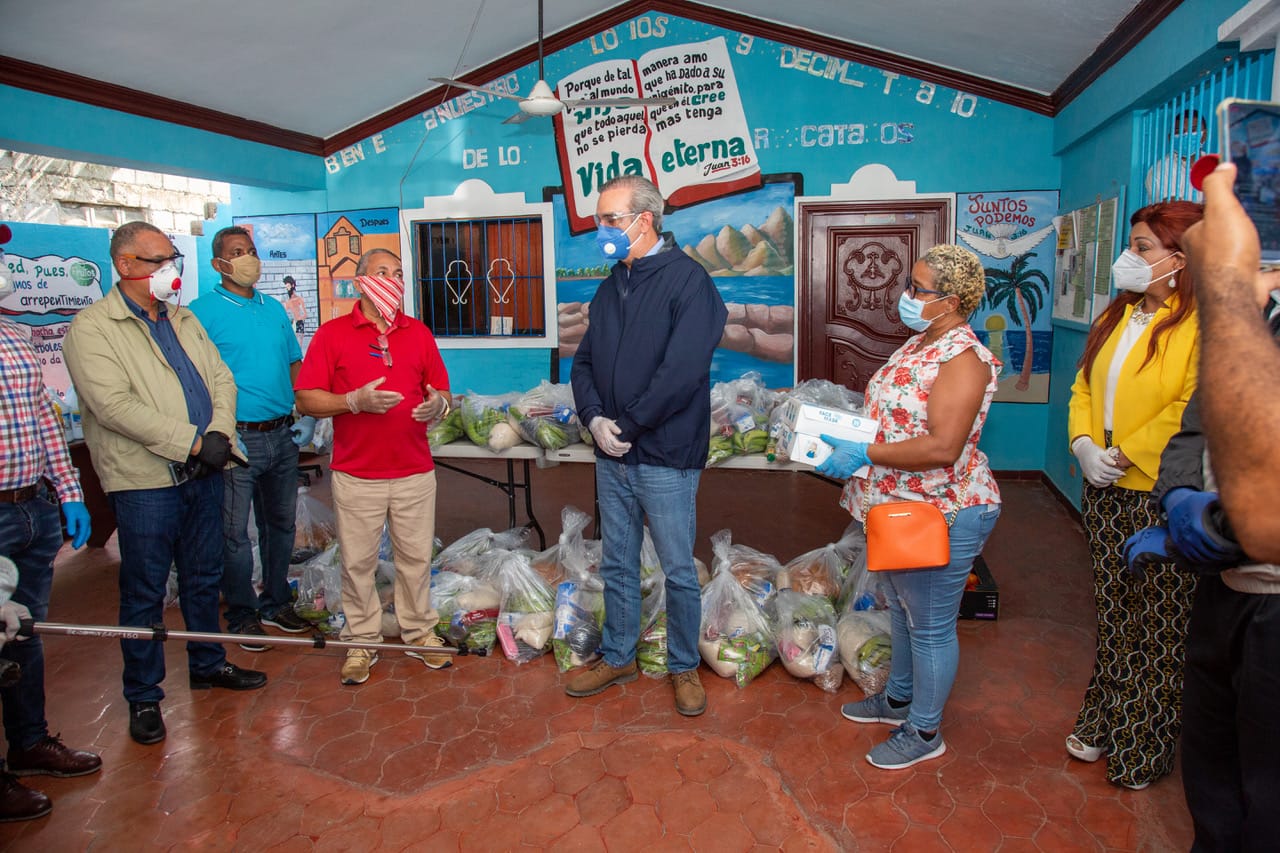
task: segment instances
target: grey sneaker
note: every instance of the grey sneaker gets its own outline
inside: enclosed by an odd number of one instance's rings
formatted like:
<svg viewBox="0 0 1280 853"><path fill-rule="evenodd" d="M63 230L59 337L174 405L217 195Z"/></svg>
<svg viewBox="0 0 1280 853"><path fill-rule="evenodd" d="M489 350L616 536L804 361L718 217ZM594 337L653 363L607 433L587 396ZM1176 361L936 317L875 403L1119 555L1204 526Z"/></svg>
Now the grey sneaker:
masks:
<svg viewBox="0 0 1280 853"><path fill-rule="evenodd" d="M945 753L946 747L940 732L936 732L932 740L925 740L910 723L903 723L886 741L874 747L866 756L867 761L875 767L891 770L904 769L921 762L939 757Z"/></svg>
<svg viewBox="0 0 1280 853"><path fill-rule="evenodd" d="M910 706L908 705L901 708L893 708L889 703L886 692L881 692L858 702L844 704L841 708L841 713L846 719L862 723L882 723L894 726L899 726L907 720Z"/></svg>

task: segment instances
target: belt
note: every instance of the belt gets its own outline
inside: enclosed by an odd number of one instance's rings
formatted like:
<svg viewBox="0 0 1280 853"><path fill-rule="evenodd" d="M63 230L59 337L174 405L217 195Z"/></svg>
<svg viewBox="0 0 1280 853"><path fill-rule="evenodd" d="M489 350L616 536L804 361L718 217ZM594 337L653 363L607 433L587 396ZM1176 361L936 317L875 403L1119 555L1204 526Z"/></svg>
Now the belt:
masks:
<svg viewBox="0 0 1280 853"><path fill-rule="evenodd" d="M0 490L0 503L18 503L27 501L35 498L39 493L41 484L37 483L22 488L7 490Z"/></svg>
<svg viewBox="0 0 1280 853"><path fill-rule="evenodd" d="M292 421L292 415L285 415L272 420L259 422L237 422L236 426L237 430L244 430L264 432L268 432L273 431L283 426L291 425Z"/></svg>

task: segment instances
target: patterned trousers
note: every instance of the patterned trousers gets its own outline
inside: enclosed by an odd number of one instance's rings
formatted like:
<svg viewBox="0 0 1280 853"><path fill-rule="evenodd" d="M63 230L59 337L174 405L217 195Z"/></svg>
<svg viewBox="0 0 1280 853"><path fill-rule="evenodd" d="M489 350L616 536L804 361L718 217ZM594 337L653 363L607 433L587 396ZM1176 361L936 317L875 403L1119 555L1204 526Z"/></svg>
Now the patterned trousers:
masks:
<svg viewBox="0 0 1280 853"><path fill-rule="evenodd" d="M1169 564L1149 566L1143 579L1128 574L1122 548L1124 540L1138 530L1160 523L1149 507L1149 493L1114 487L1100 490L1085 483L1082 502L1084 523L1091 553L1097 620L1097 645L1094 669L1073 732L1085 745L1106 748L1108 780L1131 786L1151 782L1171 772L1180 729L1185 637L1196 577Z"/></svg>

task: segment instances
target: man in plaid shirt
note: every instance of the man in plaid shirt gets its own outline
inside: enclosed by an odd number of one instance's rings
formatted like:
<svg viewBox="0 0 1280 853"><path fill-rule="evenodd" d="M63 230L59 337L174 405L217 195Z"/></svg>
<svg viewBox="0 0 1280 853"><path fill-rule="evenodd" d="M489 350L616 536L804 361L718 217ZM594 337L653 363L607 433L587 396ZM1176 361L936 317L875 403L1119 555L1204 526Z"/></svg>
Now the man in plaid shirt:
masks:
<svg viewBox="0 0 1280 853"><path fill-rule="evenodd" d="M41 363L24 327L0 317L0 555L12 559L20 574L12 600L26 607L35 621L46 619L53 574L53 561L63 542L59 503L75 548L82 547L90 536L90 520L64 438L62 427L45 389ZM57 736L50 736L45 716L44 655L40 637L4 644L0 656L20 664L22 676L16 684L0 689L5 733L8 743L7 772L0 772L0 822L38 818L51 811L51 801L44 793L22 786L15 777L39 774L64 777L92 774L102 767L99 755L66 747ZM0 249L0 301L12 288Z"/></svg>

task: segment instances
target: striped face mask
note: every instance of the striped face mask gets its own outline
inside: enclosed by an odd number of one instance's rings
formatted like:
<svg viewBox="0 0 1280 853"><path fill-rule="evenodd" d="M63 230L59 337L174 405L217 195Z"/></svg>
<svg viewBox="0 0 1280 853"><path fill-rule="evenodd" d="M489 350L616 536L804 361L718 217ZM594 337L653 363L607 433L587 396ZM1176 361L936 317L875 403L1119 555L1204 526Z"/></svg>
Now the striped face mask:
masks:
<svg viewBox="0 0 1280 853"><path fill-rule="evenodd" d="M360 293L368 297L388 324L393 323L400 310L406 286L402 280L386 277L365 275L355 278L355 284Z"/></svg>

